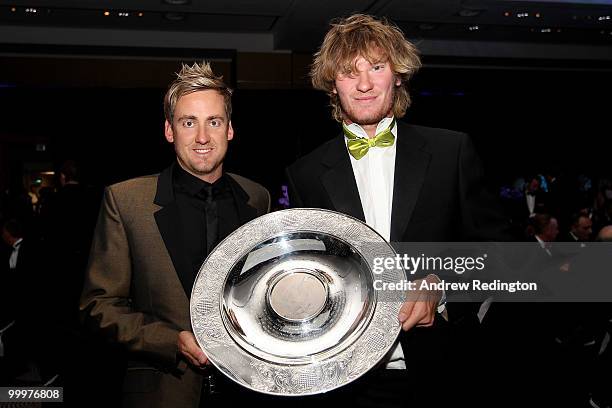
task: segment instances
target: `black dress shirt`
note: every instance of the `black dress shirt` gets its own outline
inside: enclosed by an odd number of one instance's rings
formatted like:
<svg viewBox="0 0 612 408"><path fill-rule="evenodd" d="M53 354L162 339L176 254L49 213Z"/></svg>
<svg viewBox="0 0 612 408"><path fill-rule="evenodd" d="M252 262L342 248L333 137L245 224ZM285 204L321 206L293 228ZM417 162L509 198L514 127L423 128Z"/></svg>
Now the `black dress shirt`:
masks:
<svg viewBox="0 0 612 408"><path fill-rule="evenodd" d="M173 175L173 184L175 197L179 212L179 226L182 233L184 249L188 260L186 264L191 266L191 271L195 277L204 260L216 245L240 225L238 213L232 191L225 173L218 180L211 184L200 179L182 169L179 165L175 165Z"/></svg>

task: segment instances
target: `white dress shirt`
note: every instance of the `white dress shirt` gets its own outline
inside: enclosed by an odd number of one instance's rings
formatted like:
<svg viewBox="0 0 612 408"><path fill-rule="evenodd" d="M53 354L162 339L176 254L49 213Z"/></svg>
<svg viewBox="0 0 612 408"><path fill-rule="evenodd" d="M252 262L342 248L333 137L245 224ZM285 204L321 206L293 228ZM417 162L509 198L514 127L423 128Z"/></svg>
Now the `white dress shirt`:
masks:
<svg viewBox="0 0 612 408"><path fill-rule="evenodd" d="M9 265L10 269L15 269L17 265L18 255L20 246L23 239L19 238L13 245L13 250L10 256L9 261Z"/></svg>
<svg viewBox="0 0 612 408"><path fill-rule="evenodd" d="M535 195L526 193L525 195L526 199L527 206L528 208L530 218L531 217L536 214L535 213L535 203L536 199Z"/></svg>
<svg viewBox="0 0 612 408"><path fill-rule="evenodd" d="M350 155L351 163L357 185L366 223L378 232L385 240L390 241L391 220L396 151L396 142L390 147L373 147L369 149L368 153L359 160ZM346 127L357 136L367 138L366 132L355 122ZM394 118L385 118L377 125L376 134L380 133L389 126ZM397 138L397 123L390 132Z"/></svg>
<svg viewBox="0 0 612 408"><path fill-rule="evenodd" d="M385 240L390 241L391 220L396 152L396 140L391 147L373 147L369 149L368 153L359 160L349 155L359 194L366 223L380 234ZM403 352L399 341L392 351L386 365L386 369L406 369ZM347 125L348 130L359 137L369 138L367 134L363 128L355 123ZM376 135L386 129L392 122L394 118L385 118L377 124ZM397 124L390 130L397 140Z"/></svg>
<svg viewBox="0 0 612 408"><path fill-rule="evenodd" d="M534 235L536 239L541 247L541 248L545 250L548 256L552 256L552 254L549 248L548 243L542 240L538 235Z"/></svg>

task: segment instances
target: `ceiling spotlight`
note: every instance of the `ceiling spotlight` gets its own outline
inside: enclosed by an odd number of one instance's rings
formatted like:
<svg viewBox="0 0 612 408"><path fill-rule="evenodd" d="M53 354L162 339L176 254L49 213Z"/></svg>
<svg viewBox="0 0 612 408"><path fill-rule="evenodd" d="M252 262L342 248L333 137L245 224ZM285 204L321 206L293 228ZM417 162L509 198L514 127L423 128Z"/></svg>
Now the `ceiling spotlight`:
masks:
<svg viewBox="0 0 612 408"><path fill-rule="evenodd" d="M183 21L186 17L187 16L183 13L170 12L164 14L164 18L170 21Z"/></svg>
<svg viewBox="0 0 612 408"><path fill-rule="evenodd" d="M16 12L17 9L14 7L12 7L11 10L11 12Z"/></svg>
<svg viewBox="0 0 612 408"><path fill-rule="evenodd" d="M604 15L606 16L602 16L598 17L598 21L606 21L611 19L612 18L608 15Z"/></svg>
<svg viewBox="0 0 612 408"><path fill-rule="evenodd" d="M162 4L163 3L170 5L187 5L191 3L191 0L162 0Z"/></svg>
<svg viewBox="0 0 612 408"><path fill-rule="evenodd" d="M536 19L537 18L540 18L541 16L541 15L539 12L535 14Z"/></svg>
<svg viewBox="0 0 612 408"><path fill-rule="evenodd" d="M138 15L138 17L143 17L144 13L143 12L139 12Z"/></svg>
<svg viewBox="0 0 612 408"><path fill-rule="evenodd" d="M468 29L470 31L475 31L479 30L479 26L477 25L472 25L474 26L469 26Z"/></svg>
<svg viewBox="0 0 612 408"><path fill-rule="evenodd" d="M429 31L436 29L437 27L436 25L428 23L422 23L418 25L418 27L420 30Z"/></svg>
<svg viewBox="0 0 612 408"><path fill-rule="evenodd" d="M505 11L507 12L504 12L504 16L506 17L510 17L511 13L509 11Z"/></svg>
<svg viewBox="0 0 612 408"><path fill-rule="evenodd" d="M103 15L106 16L110 16L110 12L108 11L104 11Z"/></svg>
<svg viewBox="0 0 612 408"><path fill-rule="evenodd" d="M481 14L482 12L482 10L467 9L465 8L463 9L461 9L458 14L463 17L475 17Z"/></svg>
<svg viewBox="0 0 612 408"><path fill-rule="evenodd" d="M520 18L525 18L529 16L529 13L525 12L521 13L517 13L517 17Z"/></svg>
<svg viewBox="0 0 612 408"><path fill-rule="evenodd" d="M129 17L129 13L127 12L118 12L118 16L121 17Z"/></svg>
<svg viewBox="0 0 612 408"><path fill-rule="evenodd" d="M543 28L539 31L542 33L551 33L552 31L552 29L550 28Z"/></svg>
<svg viewBox="0 0 612 408"><path fill-rule="evenodd" d="M35 8L26 8L25 11L27 13L37 13L37 9Z"/></svg>

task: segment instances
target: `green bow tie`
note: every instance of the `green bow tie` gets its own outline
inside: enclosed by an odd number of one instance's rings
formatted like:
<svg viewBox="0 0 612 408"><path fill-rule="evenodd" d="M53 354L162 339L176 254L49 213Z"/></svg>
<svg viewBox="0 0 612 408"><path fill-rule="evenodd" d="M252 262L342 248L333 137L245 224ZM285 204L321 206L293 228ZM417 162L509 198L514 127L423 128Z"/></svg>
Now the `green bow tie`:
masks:
<svg viewBox="0 0 612 408"><path fill-rule="evenodd" d="M347 145L349 153L357 160L358 160L365 156L371 147L388 147L393 145L395 138L391 131L395 124L395 120L394 118L390 125L383 131L378 134L373 138L367 138L359 137L349 130L343 122L343 131L348 140Z"/></svg>

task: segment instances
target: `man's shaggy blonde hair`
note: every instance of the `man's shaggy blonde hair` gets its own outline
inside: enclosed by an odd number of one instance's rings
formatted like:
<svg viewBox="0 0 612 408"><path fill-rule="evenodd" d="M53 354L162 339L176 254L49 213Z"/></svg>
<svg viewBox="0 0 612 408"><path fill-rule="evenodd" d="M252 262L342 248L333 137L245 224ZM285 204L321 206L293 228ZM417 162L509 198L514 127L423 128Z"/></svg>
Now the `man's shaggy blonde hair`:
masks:
<svg viewBox="0 0 612 408"><path fill-rule="evenodd" d="M411 77L421 66L419 54L415 46L407 40L400 29L385 19L377 19L371 16L363 14L356 14L349 17L331 22L331 28L326 35L319 50L315 55L310 74L314 89L324 90L330 97L333 117L340 122L344 119L338 95L333 92L338 74L349 74L357 71L355 66L356 58L360 56L366 59L371 63L385 61L389 62L393 72L401 81L401 85L396 88L395 97L393 103L393 114L398 118L403 117L411 103L411 99L407 89L407 82Z"/></svg>

